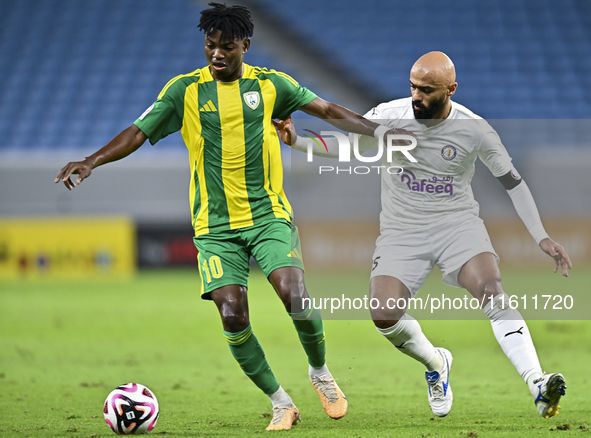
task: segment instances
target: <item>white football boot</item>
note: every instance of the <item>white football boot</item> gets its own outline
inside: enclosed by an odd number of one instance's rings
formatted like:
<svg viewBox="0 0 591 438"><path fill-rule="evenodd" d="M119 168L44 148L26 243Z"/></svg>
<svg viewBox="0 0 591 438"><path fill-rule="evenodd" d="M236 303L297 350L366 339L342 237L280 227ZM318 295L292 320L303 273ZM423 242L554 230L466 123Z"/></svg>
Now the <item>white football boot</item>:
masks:
<svg viewBox="0 0 591 438"><path fill-rule="evenodd" d="M561 396L564 396L567 388L565 380L562 374L558 373L551 374L546 374L533 382L531 392L534 398L534 402L541 416L548 420L551 417L559 415L560 407L559 403Z"/></svg>
<svg viewBox="0 0 591 438"><path fill-rule="evenodd" d="M441 348L436 348L437 353L441 355L444 363L443 368L439 371L425 372L428 388L428 398L431 409L434 414L440 417L448 415L451 410L453 401L453 395L449 381L449 375L453 360L452 354L447 349Z"/></svg>

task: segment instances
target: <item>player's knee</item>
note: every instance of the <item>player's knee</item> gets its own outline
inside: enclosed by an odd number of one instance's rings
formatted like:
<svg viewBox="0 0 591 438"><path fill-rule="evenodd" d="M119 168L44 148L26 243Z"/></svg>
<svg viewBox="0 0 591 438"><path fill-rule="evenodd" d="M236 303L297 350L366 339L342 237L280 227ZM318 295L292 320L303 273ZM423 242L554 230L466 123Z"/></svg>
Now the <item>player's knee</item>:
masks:
<svg viewBox="0 0 591 438"><path fill-rule="evenodd" d="M400 320L405 313L403 309L393 309L383 308L383 306L379 306L379 308L373 308L370 310L372 319L376 327L381 328L386 328L390 327Z"/></svg>
<svg viewBox="0 0 591 438"><path fill-rule="evenodd" d="M277 293L281 299L284 303L289 302L291 298L292 282L290 276L284 276L277 280L273 285Z"/></svg>
<svg viewBox="0 0 591 438"><path fill-rule="evenodd" d="M495 296L504 292L500 279L494 278L492 279L488 279L482 282L480 286L480 298L485 300L490 299Z"/></svg>
<svg viewBox="0 0 591 438"><path fill-rule="evenodd" d="M236 312L228 311L221 315L222 319L222 323L225 330L232 333L236 333L241 331L247 328L249 324L249 319L247 314L243 312Z"/></svg>
<svg viewBox="0 0 591 438"><path fill-rule="evenodd" d="M398 323L398 320L374 320L373 322L376 327L382 329L387 329L393 326L397 323Z"/></svg>
<svg viewBox="0 0 591 438"><path fill-rule="evenodd" d="M277 292L284 306L288 312L292 312L292 296L289 289L281 289L283 290Z"/></svg>
<svg viewBox="0 0 591 438"><path fill-rule="evenodd" d="M311 301L305 289L297 286L293 286L289 288L277 292L286 310L291 313L299 313L310 307Z"/></svg>
<svg viewBox="0 0 591 438"><path fill-rule="evenodd" d="M274 283L277 294L288 312L301 312L304 308L303 299L308 297L304 283L296 278L292 278L291 276L283 277Z"/></svg>

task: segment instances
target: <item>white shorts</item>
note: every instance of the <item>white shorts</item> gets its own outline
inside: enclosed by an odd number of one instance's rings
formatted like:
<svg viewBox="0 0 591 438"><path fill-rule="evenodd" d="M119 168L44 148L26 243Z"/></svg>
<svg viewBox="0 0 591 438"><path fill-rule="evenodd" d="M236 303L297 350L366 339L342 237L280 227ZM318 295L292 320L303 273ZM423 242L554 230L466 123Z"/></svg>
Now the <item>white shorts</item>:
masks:
<svg viewBox="0 0 591 438"><path fill-rule="evenodd" d="M455 222L441 223L405 231L386 230L378 237L374 254L371 278L378 276L388 276L398 278L410 291L411 297L415 297L420 288L435 265L439 267L443 274L442 282L451 286L462 288L458 281L458 275L463 265L472 258L480 253L491 252L499 263L499 258L490 241L489 236L482 220L478 217L471 217L459 223Z"/></svg>

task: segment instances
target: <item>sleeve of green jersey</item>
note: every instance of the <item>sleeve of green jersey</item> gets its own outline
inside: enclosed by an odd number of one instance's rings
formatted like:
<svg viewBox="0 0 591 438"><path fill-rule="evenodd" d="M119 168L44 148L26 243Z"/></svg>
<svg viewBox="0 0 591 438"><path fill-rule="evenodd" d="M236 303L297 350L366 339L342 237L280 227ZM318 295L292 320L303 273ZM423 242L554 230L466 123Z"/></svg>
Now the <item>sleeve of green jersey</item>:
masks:
<svg viewBox="0 0 591 438"><path fill-rule="evenodd" d="M277 96L273 112L273 118L285 119L292 113L317 98L316 94L304 87L302 87L291 77L284 73L277 72L272 79L275 86Z"/></svg>
<svg viewBox="0 0 591 438"><path fill-rule="evenodd" d="M162 91L159 97L134 123L149 139L150 143L153 145L164 137L181 129L182 125L184 106L183 102L184 96L184 87L181 88L182 83L178 81Z"/></svg>

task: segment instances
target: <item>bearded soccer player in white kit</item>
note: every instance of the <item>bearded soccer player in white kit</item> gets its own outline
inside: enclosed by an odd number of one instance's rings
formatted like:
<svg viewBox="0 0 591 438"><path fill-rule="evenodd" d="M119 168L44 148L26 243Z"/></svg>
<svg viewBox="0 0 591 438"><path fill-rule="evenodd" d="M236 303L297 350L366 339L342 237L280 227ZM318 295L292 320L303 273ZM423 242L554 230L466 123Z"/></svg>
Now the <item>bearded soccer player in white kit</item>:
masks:
<svg viewBox="0 0 591 438"><path fill-rule="evenodd" d="M565 378L559 373L545 374L542 370L527 325L518 310L509 308L509 298L502 287L497 255L491 244L470 186L476 158L480 158L506 189L521 219L541 249L555 260L555 273L560 266L565 277L572 266L568 255L562 246L551 240L545 231L530 191L513 166L511 159L493 128L484 120L450 99L457 87L454 64L443 52L431 52L424 55L413 65L410 75L411 97L380 104L364 116L384 124L383 133L392 128L415 133L419 141L411 153L417 162L410 162L401 154L394 154L391 165L403 168L402 172L394 174L382 172L380 235L376 242L370 284L370 296L381 303L370 312L377 330L399 350L425 365L429 403L434 414L441 417L447 416L454 400L448 377L453 358L449 350L434 347L423 333L418 322L403 309L388 309L387 301L402 299L406 302L417 294L435 264L442 270L444 283L467 290L483 304L483 310L490 320L494 334L504 352L529 387L539 413L546 418L558 415L560 398L566 391ZM292 122L288 120L275 123L284 142L299 150L306 151L313 146L308 139L296 135ZM351 134L352 147L356 141L361 153L377 149L377 139ZM338 157L338 144L335 139L326 139L327 153L313 152L318 155Z"/></svg>

